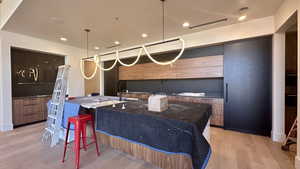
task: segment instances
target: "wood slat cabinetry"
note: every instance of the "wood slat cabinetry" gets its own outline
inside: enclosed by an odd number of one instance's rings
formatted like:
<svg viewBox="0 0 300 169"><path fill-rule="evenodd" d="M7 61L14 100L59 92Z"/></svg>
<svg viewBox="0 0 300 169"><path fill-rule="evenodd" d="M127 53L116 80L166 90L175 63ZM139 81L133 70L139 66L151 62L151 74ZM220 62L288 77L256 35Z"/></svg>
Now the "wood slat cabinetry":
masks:
<svg viewBox="0 0 300 169"><path fill-rule="evenodd" d="M14 126L18 126L35 122L42 121L47 119L47 103L51 98L50 96L46 96L44 97L27 97L13 98L13 108L12 106L13 112L13 124Z"/></svg>
<svg viewBox="0 0 300 169"><path fill-rule="evenodd" d="M214 78L223 77L223 55L216 56L209 56L194 58L185 59L181 59L177 61L172 65L163 66L152 63L138 64L134 66L130 67L120 66L119 69L119 80L140 80L163 79L177 79L200 78Z"/></svg>

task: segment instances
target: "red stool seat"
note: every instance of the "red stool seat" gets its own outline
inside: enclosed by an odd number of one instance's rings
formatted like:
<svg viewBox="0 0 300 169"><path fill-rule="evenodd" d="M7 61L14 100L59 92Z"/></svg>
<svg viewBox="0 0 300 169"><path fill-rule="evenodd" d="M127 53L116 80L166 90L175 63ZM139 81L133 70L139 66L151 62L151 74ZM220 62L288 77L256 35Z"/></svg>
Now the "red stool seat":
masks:
<svg viewBox="0 0 300 169"><path fill-rule="evenodd" d="M76 154L76 169L79 169L80 161L80 150L81 148L80 143L82 138L83 146L84 150L86 150L88 145L95 143L96 145L96 150L98 157L100 154L98 148L98 146L95 129L94 122L94 121L91 115L85 114L86 115L82 115L71 117L68 119L68 123L66 136L64 150L63 158L62 162L64 162L68 143L68 139L70 127L71 123L75 125L75 130L74 134L75 138L74 142L75 146L74 145L74 150ZM86 127L89 122L91 123L92 129L92 135L93 141L89 144L87 144L86 139Z"/></svg>

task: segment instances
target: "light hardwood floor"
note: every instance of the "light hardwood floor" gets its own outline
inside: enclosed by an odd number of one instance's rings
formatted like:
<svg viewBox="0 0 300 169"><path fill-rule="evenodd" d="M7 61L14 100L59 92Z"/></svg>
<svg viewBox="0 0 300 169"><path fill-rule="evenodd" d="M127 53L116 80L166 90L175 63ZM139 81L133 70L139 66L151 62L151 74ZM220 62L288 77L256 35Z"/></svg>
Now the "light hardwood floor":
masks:
<svg viewBox="0 0 300 169"><path fill-rule="evenodd" d="M213 153L208 165L207 169L293 169L293 159L294 152L283 152L280 148L280 144L274 143L268 138L264 137L223 130L218 128L211 128L211 141ZM67 161L62 165L61 160L63 147L62 144L52 149L42 144L41 143L41 134L44 125L42 123L15 129L15 130L10 132L0 133L0 169L74 169L74 160L72 150L70 149L67 157ZM82 151L81 156L81 169L158 169L157 167L140 160L138 160L126 154L110 148L101 146L101 157L96 157L95 149L91 146L86 153Z"/></svg>

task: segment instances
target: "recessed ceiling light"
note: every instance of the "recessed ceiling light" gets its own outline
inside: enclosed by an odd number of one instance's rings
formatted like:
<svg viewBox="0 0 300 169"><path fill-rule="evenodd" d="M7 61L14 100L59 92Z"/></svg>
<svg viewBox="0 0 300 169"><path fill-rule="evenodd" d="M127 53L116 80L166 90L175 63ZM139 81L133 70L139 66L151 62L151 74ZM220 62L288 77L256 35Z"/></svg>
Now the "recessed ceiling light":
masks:
<svg viewBox="0 0 300 169"><path fill-rule="evenodd" d="M94 47L95 50L99 50L100 48L97 46Z"/></svg>
<svg viewBox="0 0 300 169"><path fill-rule="evenodd" d="M148 34L144 33L140 36L142 36L142 38L147 38L148 36Z"/></svg>
<svg viewBox="0 0 300 169"><path fill-rule="evenodd" d="M247 15L242 15L237 19L240 21L244 21L247 17Z"/></svg>
<svg viewBox="0 0 300 169"><path fill-rule="evenodd" d="M243 20L247 19L248 13L248 9L250 8L246 7L243 7L245 8L241 8L239 11L240 15L238 18L239 21L245 21Z"/></svg>
<svg viewBox="0 0 300 169"><path fill-rule="evenodd" d="M66 42L67 40L67 38L63 37L61 37L60 40Z"/></svg>
<svg viewBox="0 0 300 169"><path fill-rule="evenodd" d="M114 43L115 45L119 45L121 43L119 41L115 41Z"/></svg>
<svg viewBox="0 0 300 169"><path fill-rule="evenodd" d="M190 26L190 23L189 22L185 22L181 25L185 28L186 28Z"/></svg>

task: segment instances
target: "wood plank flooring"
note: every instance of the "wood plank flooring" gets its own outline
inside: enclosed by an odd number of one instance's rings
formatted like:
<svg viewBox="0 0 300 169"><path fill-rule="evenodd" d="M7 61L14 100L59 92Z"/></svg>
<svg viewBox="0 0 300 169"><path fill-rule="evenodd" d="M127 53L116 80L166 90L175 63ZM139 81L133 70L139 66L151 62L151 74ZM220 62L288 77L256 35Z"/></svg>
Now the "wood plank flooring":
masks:
<svg viewBox="0 0 300 169"><path fill-rule="evenodd" d="M218 128L211 128L211 141L213 152L207 168L210 169L293 169L294 157L294 153L283 152L280 148L280 144L274 143L268 138L264 137L223 130ZM0 133L0 169L74 169L74 154L71 148L68 151L67 161L63 164L61 161L63 147L62 144L52 149L46 146L41 143L41 135L44 125L43 123L42 123L20 128L10 132ZM101 146L101 156L97 158L94 147L91 146L87 152L82 151L81 156L81 169L158 169L158 168L141 160L138 160L124 153L112 149L108 147Z"/></svg>

